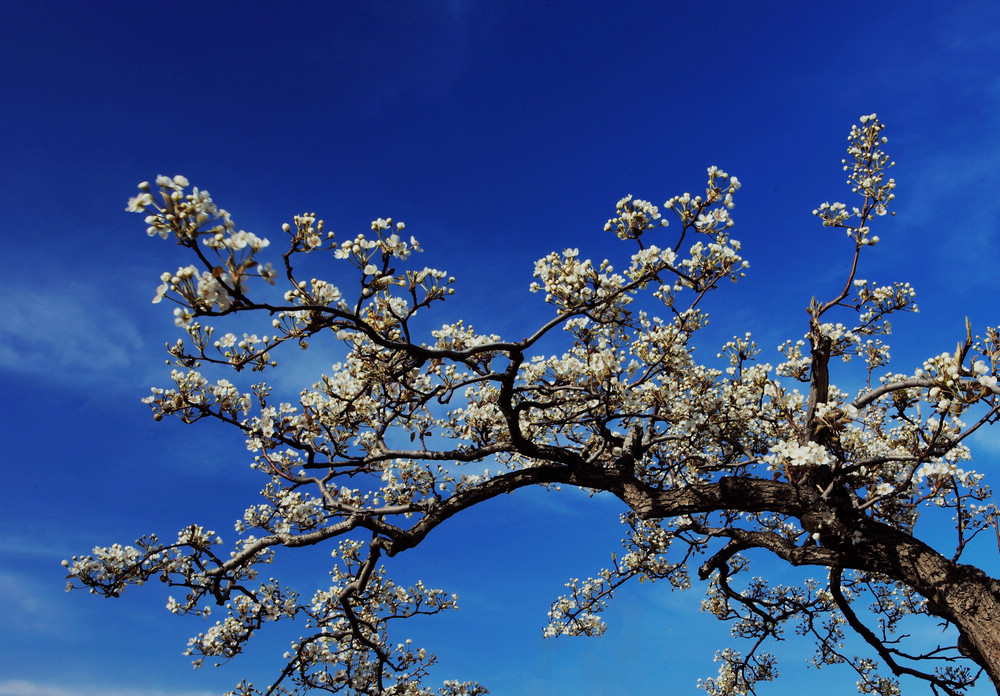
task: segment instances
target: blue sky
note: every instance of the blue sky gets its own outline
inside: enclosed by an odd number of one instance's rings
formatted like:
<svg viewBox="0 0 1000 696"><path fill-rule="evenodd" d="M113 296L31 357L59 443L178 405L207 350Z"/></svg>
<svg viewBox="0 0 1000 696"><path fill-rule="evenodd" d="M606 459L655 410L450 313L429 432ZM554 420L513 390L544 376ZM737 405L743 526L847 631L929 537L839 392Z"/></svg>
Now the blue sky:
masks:
<svg viewBox="0 0 1000 696"><path fill-rule="evenodd" d="M264 683L294 634L266 630L254 652L223 668L193 671L181 652L201 621L170 616L160 587L146 587L111 602L64 590L60 559L155 530L167 536L194 520L226 535L259 488L240 438L224 430L154 422L138 400L166 378L163 343L176 337L168 308L150 303L160 273L182 263L173 246L146 237L141 219L122 210L138 181L182 172L233 213L239 226L271 238L293 214L314 209L340 234L353 236L377 216L402 219L426 249L423 261L457 275L457 296L440 311L441 322L465 316L481 330L520 338L546 314L538 298L527 293L534 258L571 246L598 260L618 250L603 225L627 193L656 202L703 185L705 167L715 164L740 177L734 232L752 266L747 280L712 296L710 341L752 330L765 348L802 335L808 298L837 290L845 247L809 214L820 202L847 198L839 163L848 130L859 115L876 112L885 123L898 186L897 216L875 231L884 240L864 262L862 277L913 282L922 313L898 320L893 354L901 371L954 346L968 315L976 328L996 322L996 262L1000 143L1000 5L985 2L831 3L376 2L88 3L74 1L7 4L0 22L0 258L0 416L7 430L0 504L0 696L198 696L223 692L245 676ZM683 595L648 586L626 589L611 610L605 639L542 641L545 611L568 577L586 577L605 563L621 535L614 502L525 491L470 512L394 563L396 572L460 594L460 613L414 626L412 636L441 655L440 678L480 679L497 694L636 695L695 692L695 679L714 674L713 651L727 645L727 627L698 613L699 589ZM851 693L854 679L845 671L802 672L808 646L789 643L779 653L787 679L765 693L795 694L806 677L816 694ZM285 572L308 588L325 580L327 551L289 555ZM275 378L284 389L305 386L330 359L312 355ZM977 440L979 470L995 472L1000 438L986 435ZM980 562L996 576L996 551Z"/></svg>

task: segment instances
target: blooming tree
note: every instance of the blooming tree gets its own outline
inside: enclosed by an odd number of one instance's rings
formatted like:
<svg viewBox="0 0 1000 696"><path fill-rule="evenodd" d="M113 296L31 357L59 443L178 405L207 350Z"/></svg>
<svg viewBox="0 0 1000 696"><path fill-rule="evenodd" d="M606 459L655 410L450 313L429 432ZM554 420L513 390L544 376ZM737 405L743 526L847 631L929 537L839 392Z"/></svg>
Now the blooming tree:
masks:
<svg viewBox="0 0 1000 696"><path fill-rule="evenodd" d="M170 346L173 382L145 398L155 418L216 419L242 431L263 484L262 499L246 509L229 547L217 533L192 524L170 540L150 536L66 560L71 584L108 597L155 578L177 589L167 608L175 614L207 615L212 605L223 605L226 615L188 644L196 663L234 658L264 623L298 618L306 632L289 647L284 668L267 687L241 682L232 693L486 694L475 682L424 686L433 655L409 642L397 620L455 608L456 598L436 588L396 583L386 568L390 558L418 546L436 527L469 507L524 487L569 485L612 494L626 505L624 550L590 580L572 580L549 612L546 636L602 634L601 612L621 584L638 578L687 589L692 571L708 584L703 608L730 624L743 649L718 652L719 674L699 684L709 695L748 694L778 673L766 646L790 629L815 643L814 665L844 664L856 671L861 693L898 694L900 675L923 679L934 693L961 694L982 675L1000 685L1000 582L960 560L970 541L992 525L997 512L981 476L965 467L968 435L998 420L1000 334L992 327L906 373L889 370L889 315L915 309L910 284L878 285L858 277L859 257L879 241L870 227L893 203L882 124L872 114L851 129L845 171L857 204L824 203L813 213L823 225L844 232L849 253L841 292L809 304L805 337L779 346L780 364L763 363L750 333L722 345L720 369L696 362L691 346L708 319L698 304L725 280L738 281L748 267L730 230L738 178L712 166L704 195L675 195L661 207L626 196L605 227L626 247L621 271L568 249L536 261L531 289L551 305L549 319L520 341L478 332L462 321L427 330L427 313L452 293L453 277L412 262L420 247L401 222L378 218L367 233L340 240L311 213L283 226L288 250L266 263L269 241L236 228L228 212L180 176L142 183L127 210L144 213L149 235L175 240L191 264L163 274L153 302L170 300L186 338ZM222 377L213 382L200 371L267 372L285 348L304 348L320 333L343 343L343 359L291 402L277 400L264 382L242 388ZM288 548L328 544L335 558L329 585L301 594L263 570ZM816 569L817 579L790 586L772 583L750 570L761 555ZM920 618L952 627L940 645L909 644L900 627ZM319 252L339 261L334 281L301 277L295 266L305 255ZM942 551L917 538L918 522L930 518L939 529L942 510L954 523L948 550ZM831 363L853 359L860 391L853 395L830 384ZM256 333L222 333L215 328L238 317L263 321ZM541 353L542 338L565 345L560 355Z"/></svg>

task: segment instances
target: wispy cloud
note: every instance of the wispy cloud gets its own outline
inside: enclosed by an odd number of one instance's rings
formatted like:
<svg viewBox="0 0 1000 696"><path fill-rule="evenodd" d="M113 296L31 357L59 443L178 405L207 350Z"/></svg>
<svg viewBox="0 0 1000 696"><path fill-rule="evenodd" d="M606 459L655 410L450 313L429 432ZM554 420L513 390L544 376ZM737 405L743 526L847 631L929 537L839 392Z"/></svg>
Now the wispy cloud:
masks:
<svg viewBox="0 0 1000 696"><path fill-rule="evenodd" d="M560 515L572 515L580 513L581 506L592 500L597 503L614 508L621 505L620 501L612 494L605 491L594 491L570 485L561 485L557 495L555 491L532 487L518 492L522 499L532 506Z"/></svg>
<svg viewBox="0 0 1000 696"><path fill-rule="evenodd" d="M122 687L110 685L83 685L75 683L71 685L48 684L23 680L5 680L0 682L0 696L216 696L213 692L198 691L156 690Z"/></svg>
<svg viewBox="0 0 1000 696"><path fill-rule="evenodd" d="M0 368L45 377L57 382L86 383L97 380L110 371L116 371L132 366L135 354L143 342L137 327L128 315L116 308L91 287L64 283L57 292L16 285L0 289L0 324L4 329L0 334Z"/></svg>
<svg viewBox="0 0 1000 696"><path fill-rule="evenodd" d="M34 591L36 584L32 582L33 578L27 575L0 570L0 596L4 597L5 610L9 617L17 617L18 622L28 626L33 625L48 614L44 596Z"/></svg>
<svg viewBox="0 0 1000 696"><path fill-rule="evenodd" d="M0 556L11 556L20 558L47 559L56 562L80 552L81 548L93 540L86 535L94 530L82 527L69 533L59 533L53 528L28 531L21 529L15 524L0 524Z"/></svg>
<svg viewBox="0 0 1000 696"><path fill-rule="evenodd" d="M967 442L971 447L973 455L973 462L977 460L976 454L992 457L1000 456L1000 431L996 428L981 428L972 435Z"/></svg>

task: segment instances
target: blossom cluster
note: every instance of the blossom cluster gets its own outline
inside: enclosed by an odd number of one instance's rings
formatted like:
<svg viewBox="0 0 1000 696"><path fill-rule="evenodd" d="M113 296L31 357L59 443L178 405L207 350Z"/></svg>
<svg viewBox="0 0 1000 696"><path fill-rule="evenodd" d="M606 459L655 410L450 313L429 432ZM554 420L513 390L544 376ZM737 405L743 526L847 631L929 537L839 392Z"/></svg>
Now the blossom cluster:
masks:
<svg viewBox="0 0 1000 696"><path fill-rule="evenodd" d="M849 208L842 202L824 203L812 212L822 220L823 225L845 229L846 233L858 246L871 246L878 243L880 237L871 234L869 223L871 216L884 216L888 211L888 206L895 197L894 190L896 186L894 179L885 177L885 171L896 164L879 148L889 140L881 133L885 126L877 118L876 114L861 116L860 125L854 125L848 137L849 144L848 153L851 159L842 160L844 171L850 171L847 182L852 188L852 192L863 197L863 205Z"/></svg>
<svg viewBox="0 0 1000 696"><path fill-rule="evenodd" d="M529 286L531 292L545 291L545 301L567 310L589 306L606 305L608 300L621 296L621 291L626 282L623 277L613 272L613 267L606 259L596 268L590 259L579 259L579 249L569 247L560 254L553 252L535 262L534 277L538 279Z"/></svg>
<svg viewBox="0 0 1000 696"><path fill-rule="evenodd" d="M667 227L668 223L660 214L658 207L644 200L634 199L631 194L618 201L616 205L617 213L616 217L609 219L604 228L606 232L614 230L620 239L637 239L645 232L659 226Z"/></svg>
<svg viewBox="0 0 1000 696"><path fill-rule="evenodd" d="M829 466L834 460L830 453L821 445L812 441L802 444L795 442L783 441L775 444L764 458L768 465L768 470L780 471L787 467Z"/></svg>

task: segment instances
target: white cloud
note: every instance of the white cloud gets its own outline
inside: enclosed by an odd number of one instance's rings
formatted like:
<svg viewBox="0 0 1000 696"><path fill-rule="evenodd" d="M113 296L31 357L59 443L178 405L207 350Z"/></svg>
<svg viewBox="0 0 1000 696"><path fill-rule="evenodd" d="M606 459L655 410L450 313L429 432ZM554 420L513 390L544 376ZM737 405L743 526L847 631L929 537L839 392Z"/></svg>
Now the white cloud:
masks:
<svg viewBox="0 0 1000 696"><path fill-rule="evenodd" d="M62 569L55 566L58 570L39 572L29 572L0 568L0 595L4 602L4 617L0 622L5 634L19 636L21 640L36 640L42 636L49 640L61 640L74 618L67 615L63 603L66 596ZM0 688L0 696L7 693Z"/></svg>
<svg viewBox="0 0 1000 696"><path fill-rule="evenodd" d="M0 555L27 558L45 559L58 562L80 552L81 543L84 547L93 540L84 534L80 527L73 530L73 543L67 538L68 530L58 530L48 527L29 532L18 528L17 524L0 524Z"/></svg>
<svg viewBox="0 0 1000 696"><path fill-rule="evenodd" d="M28 625L34 624L47 613L44 595L36 591L37 583L31 581L36 579L23 574L0 570L0 596L4 597L5 610L10 617L17 617Z"/></svg>
<svg viewBox="0 0 1000 696"><path fill-rule="evenodd" d="M143 342L133 320L92 288L80 285L62 284L57 291L21 286L6 287L0 291L0 368L45 377L59 382L86 383L100 379L109 371L130 367Z"/></svg>
<svg viewBox="0 0 1000 696"><path fill-rule="evenodd" d="M992 427L984 427L972 434L967 442L970 446L973 457L973 462L977 462L977 455L994 457L1000 454L1000 428Z"/></svg>
<svg viewBox="0 0 1000 696"><path fill-rule="evenodd" d="M558 515L580 515L581 505L589 505L591 500L598 504L602 504L617 509L622 504L614 494L604 491L593 492L587 489L569 485L560 485L559 491L549 490L534 486L525 489L516 493L525 500L536 507Z"/></svg>
<svg viewBox="0 0 1000 696"><path fill-rule="evenodd" d="M214 696L213 692L203 691L181 691L155 690L121 687L106 685L85 685L77 684L67 685L49 684L19 680L5 680L0 682L0 696Z"/></svg>

